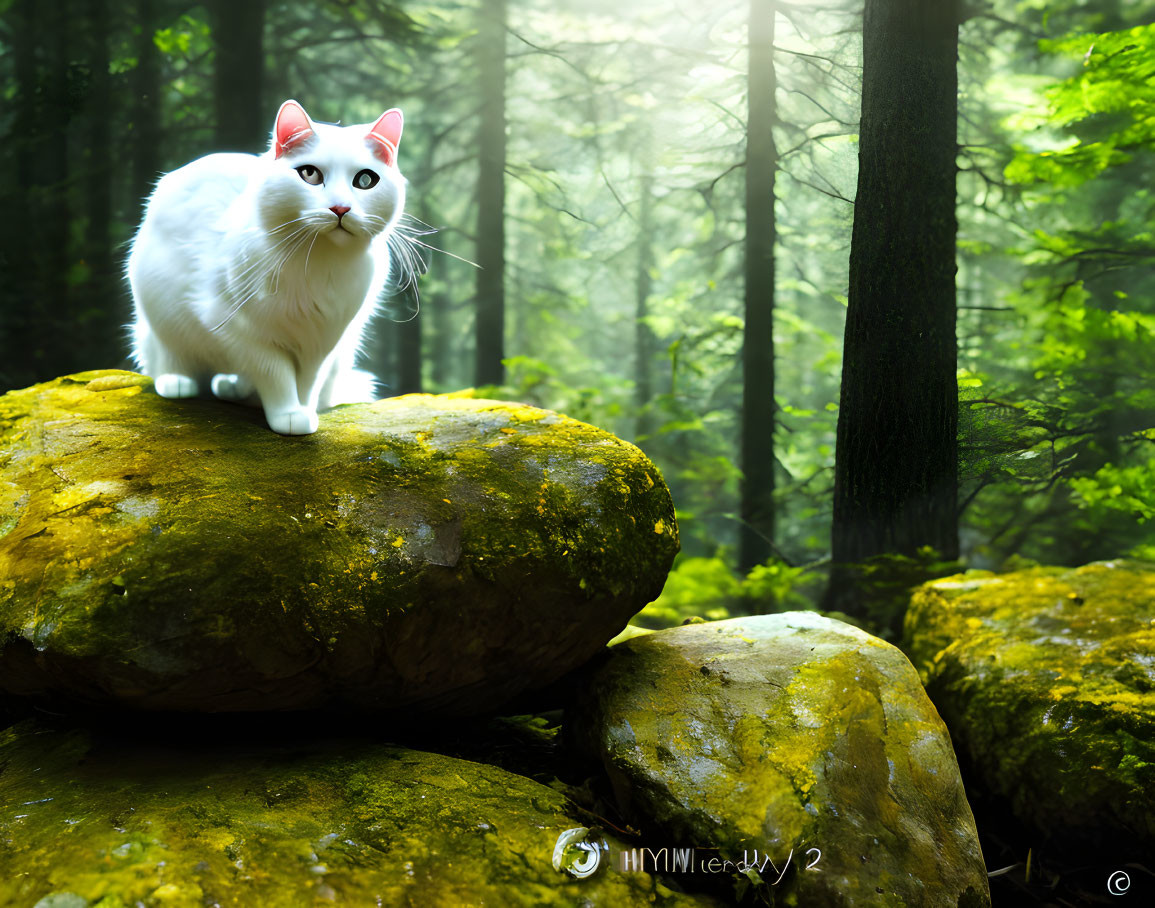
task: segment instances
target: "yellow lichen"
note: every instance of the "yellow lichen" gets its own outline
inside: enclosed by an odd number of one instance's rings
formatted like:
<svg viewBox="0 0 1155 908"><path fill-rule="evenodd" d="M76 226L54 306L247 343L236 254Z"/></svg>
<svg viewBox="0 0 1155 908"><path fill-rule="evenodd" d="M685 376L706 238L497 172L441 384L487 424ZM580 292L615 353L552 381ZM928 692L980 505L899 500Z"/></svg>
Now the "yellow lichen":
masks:
<svg viewBox="0 0 1155 908"><path fill-rule="evenodd" d="M0 629L20 636L24 627L62 663L114 651L132 674L135 660L151 654L136 638L155 631L157 646L178 649L166 640L193 640L203 631L224 643L222 617L244 602L248 625L283 628L290 635L307 620L314 626L282 677L313 671L308 640L353 639L346 626L366 614L376 623L392 609L432 608L483 581L519 589L540 587L542 577L603 622L607 639L659 584L678 545L673 508L653 466L638 449L591 426L539 409L498 402L419 395L338 408L321 416L321 431L305 439L285 439L268 430L257 411L209 400L168 401L151 394L145 377L113 371L84 373L0 396ZM221 650L184 646L213 666L230 663ZM544 624L561 632L570 614L564 607ZM642 532L660 520L667 526L664 535ZM436 576L438 593L431 598L425 586Z"/></svg>
<svg viewBox="0 0 1155 908"><path fill-rule="evenodd" d="M52 893L70 893L69 901L110 906L163 904L190 908L206 903L284 908L327 903L362 905L415 903L435 905L489 904L523 908L560 908L583 901L634 908L697 904L695 896L655 900L654 880L646 873L603 872L585 881L554 872L548 859L561 832L584 824L562 792L495 767L417 751L345 742L329 747L304 738L296 746L237 747L220 740L209 754L196 747L163 747L155 743L53 731L27 723L0 736L5 796L22 808L0 817L0 837L17 845L5 851L5 874L0 875L0 904L62 903ZM602 834L616 853L627 846L611 834Z"/></svg>
<svg viewBox="0 0 1155 908"><path fill-rule="evenodd" d="M797 874L773 894L785 904L885 904L954 903L970 887L984 894L986 874L947 733L908 662L893 646L829 619L775 615L674 628L619 642L588 693L599 705L592 714L581 708L573 721L579 741L593 736L616 783L646 820L689 843L717 849L724 856L757 850L782 865L816 845L824 853L823 875Z"/></svg>
<svg viewBox="0 0 1155 908"><path fill-rule="evenodd" d="M1155 676L1150 669L1155 653L1149 615L1155 599L1155 566L1132 562L1090 564L1078 569L1038 568L985 579L981 585L965 585L953 577L917 589L907 616L908 646L951 729L971 754L985 787L1009 802L1022 820L1050 833L1095 836L1108 843L1122 826L1155 832L1149 821L1155 809ZM1110 767L1100 776L1083 771L1089 765Z"/></svg>

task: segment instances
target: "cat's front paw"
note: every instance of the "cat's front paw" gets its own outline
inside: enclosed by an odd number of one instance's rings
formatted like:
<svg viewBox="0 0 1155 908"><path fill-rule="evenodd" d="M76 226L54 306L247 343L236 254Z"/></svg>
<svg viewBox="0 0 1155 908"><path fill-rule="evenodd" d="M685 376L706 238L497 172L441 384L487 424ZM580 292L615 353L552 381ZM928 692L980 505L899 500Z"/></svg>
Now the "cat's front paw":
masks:
<svg viewBox="0 0 1155 908"><path fill-rule="evenodd" d="M236 374L218 374L213 377L211 385L212 393L219 399L230 401L242 401L249 397L254 391L254 387L251 382Z"/></svg>
<svg viewBox="0 0 1155 908"><path fill-rule="evenodd" d="M199 392L199 386L197 381L189 376L173 373L168 373L155 377L154 386L158 395L170 399L176 399L196 397Z"/></svg>
<svg viewBox="0 0 1155 908"><path fill-rule="evenodd" d="M274 413L266 412L266 418L269 426L273 431L283 435L305 435L314 433L318 430L319 420L316 411L300 408Z"/></svg>

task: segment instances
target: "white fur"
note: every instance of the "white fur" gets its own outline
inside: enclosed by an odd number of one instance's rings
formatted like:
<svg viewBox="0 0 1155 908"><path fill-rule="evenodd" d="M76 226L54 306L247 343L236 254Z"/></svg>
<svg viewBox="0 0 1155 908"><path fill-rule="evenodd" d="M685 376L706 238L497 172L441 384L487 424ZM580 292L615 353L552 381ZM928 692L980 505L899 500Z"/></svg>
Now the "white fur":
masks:
<svg viewBox="0 0 1155 908"><path fill-rule="evenodd" d="M315 136L276 158L272 150L262 155L211 154L162 177L153 195L129 257L128 272L134 297L133 354L141 371L155 378L156 391L164 397L189 397L208 390L226 400L259 400L271 429L282 434L307 434L317 430L317 411L342 403L373 399L372 376L353 368L355 357L390 271L387 240L403 210L406 182L397 169L376 157L366 137L371 125L340 127L313 123ZM370 190L355 188L351 180L364 168L377 173L381 180ZM308 163L322 170L322 185L309 185L295 170ZM350 207L340 219L331 206Z"/></svg>

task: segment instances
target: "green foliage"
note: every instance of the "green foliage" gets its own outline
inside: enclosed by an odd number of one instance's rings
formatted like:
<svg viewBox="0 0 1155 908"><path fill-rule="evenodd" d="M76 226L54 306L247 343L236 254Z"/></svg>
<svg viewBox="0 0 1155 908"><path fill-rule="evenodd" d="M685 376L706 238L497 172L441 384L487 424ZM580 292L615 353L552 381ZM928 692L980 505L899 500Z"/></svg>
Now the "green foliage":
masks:
<svg viewBox="0 0 1155 908"><path fill-rule="evenodd" d="M733 605L741 598L742 584L729 565L722 558L687 558L680 555L659 598L645 608L631 623L638 626L656 628L675 626L693 617L715 620L730 618Z"/></svg>
<svg viewBox="0 0 1155 908"><path fill-rule="evenodd" d="M1035 153L1021 147L1006 169L1007 179L1019 183L1043 182L1057 188L1073 187L1095 177L1108 168L1128 162L1134 150L1155 148L1155 121L1150 112L1155 104L1155 25L1145 25L1123 31L1074 35L1040 42L1041 52L1081 61L1078 72L1047 90L1051 124L1072 133L1077 141L1064 147Z"/></svg>
<svg viewBox="0 0 1155 908"><path fill-rule="evenodd" d="M1155 487L1149 480L1155 417L1155 373L1150 352L1155 338L1155 197L1141 177L1155 161L1155 123L1149 113L1155 97L1155 26L1091 34L1084 30L1041 42L1042 63L1066 77L1044 89L1045 116L1008 116L1002 140L1011 148L1004 171L1007 193L997 204L983 203L1012 224L1017 235L983 248L963 246L964 266L1004 277L987 285L998 316L984 317L976 333L982 346L969 358L960 384L964 535L971 534L971 560L994 568L1014 553L1051 562L1075 563L1137 551L1150 541L1148 518L1155 507Z"/></svg>
<svg viewBox="0 0 1155 908"><path fill-rule="evenodd" d="M912 590L929 581L958 573L963 569L961 562L946 560L931 548L925 546L913 557L901 555L886 555L876 556L854 568L865 608L863 613L869 627L885 639L893 640L901 638L904 618L909 604Z"/></svg>
<svg viewBox="0 0 1155 908"><path fill-rule="evenodd" d="M1155 457L1145 463L1124 467L1107 464L1091 475L1072 478L1069 484L1078 501L1079 506L1088 509L1103 508L1120 511L1132 517L1141 525L1155 517Z"/></svg>
<svg viewBox="0 0 1155 908"><path fill-rule="evenodd" d="M174 26L159 29L155 32L153 40L158 50L167 56L187 58L208 53L211 48L211 31L208 23L187 14L180 17L179 21Z"/></svg>
<svg viewBox="0 0 1155 908"><path fill-rule="evenodd" d="M605 384L574 387L561 380L556 369L541 360L526 356L517 356L504 360L508 374L506 385L499 389L478 389L479 393L490 393L494 396L511 398L544 407L555 409L581 421L603 426L611 426L620 420L625 409L625 399L629 389L623 385L614 386Z"/></svg>
<svg viewBox="0 0 1155 908"><path fill-rule="evenodd" d="M679 556L660 596L631 621L634 625L654 629L678 625L694 619L719 620L731 617L813 608L825 578L809 567L796 567L774 560L755 566L744 578L735 574L728 559Z"/></svg>

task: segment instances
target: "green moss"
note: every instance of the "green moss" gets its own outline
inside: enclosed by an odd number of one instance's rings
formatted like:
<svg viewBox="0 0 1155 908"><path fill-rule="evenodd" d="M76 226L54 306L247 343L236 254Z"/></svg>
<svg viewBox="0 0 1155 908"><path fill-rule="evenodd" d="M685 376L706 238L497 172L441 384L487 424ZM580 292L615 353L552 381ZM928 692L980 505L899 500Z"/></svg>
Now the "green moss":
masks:
<svg viewBox="0 0 1155 908"><path fill-rule="evenodd" d="M316 435L286 439L267 430L259 411L205 400L165 401L148 391L148 378L107 370L76 375L0 397L0 513L8 515L0 547L0 627L46 657L22 651L17 679L0 664L0 682L12 688L55 685L32 669L71 667L66 687L141 704L189 708L196 690L182 681L207 667L221 667L219 679L198 679L208 709L319 705L351 675L368 673L350 693L365 705L398 702L397 692L372 685L383 653L416 637L427 646L461 618L460 602L468 601L481 634L444 654L444 663L476 665L497 658L503 621L538 624L541 637L560 639L569 656L540 652L524 627L517 658L553 677L594 652L658 592L679 543L669 494L655 468L638 449L594 427L536 408L483 400L413 395L325 413ZM316 679L293 704L253 693L276 678ZM440 670L436 655L415 650L411 673L397 654L407 688ZM480 684L479 672L461 684Z"/></svg>
<svg viewBox="0 0 1155 908"><path fill-rule="evenodd" d="M1090 842L1105 850L1155 846L1155 633L1155 565L1112 561L1076 569L1037 568L998 577L989 573L960 575L921 587L913 598L906 626L909 649L951 731L965 747L986 790L1008 802L1019 818L1051 837L1082 849Z"/></svg>
<svg viewBox="0 0 1155 908"><path fill-rule="evenodd" d="M332 903L355 905L672 905L707 904L707 900L675 896L645 873L617 873L608 867L587 880L576 880L551 868L552 849L561 831L584 824L558 791L495 767L399 748L342 742L287 746L151 746L78 731L58 732L27 722L0 734L0 904L80 905L293 906Z"/></svg>
<svg viewBox="0 0 1155 908"><path fill-rule="evenodd" d="M948 736L907 659L892 646L850 626L807 612L700 623L631 638L615 645L566 725L580 747L603 761L626 812L650 834L719 851L734 860L756 849L781 868L790 860L800 865L773 897L803 904L934 905L952 903L969 889L986 893L984 866ZM820 873L801 869L814 857L809 848L821 849Z"/></svg>

